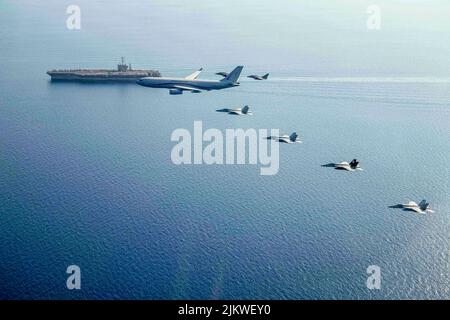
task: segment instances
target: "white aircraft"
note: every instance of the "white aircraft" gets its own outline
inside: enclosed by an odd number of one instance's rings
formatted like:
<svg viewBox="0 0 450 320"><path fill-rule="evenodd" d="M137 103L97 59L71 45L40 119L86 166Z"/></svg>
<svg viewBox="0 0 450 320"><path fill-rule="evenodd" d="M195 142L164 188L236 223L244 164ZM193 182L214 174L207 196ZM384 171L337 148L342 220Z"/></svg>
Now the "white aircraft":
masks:
<svg viewBox="0 0 450 320"><path fill-rule="evenodd" d="M359 162L355 159L354 159L349 163L345 161L338 163L330 163L322 165L322 167L332 167L338 170L342 170L351 171L359 170L362 171L363 169L359 166Z"/></svg>
<svg viewBox="0 0 450 320"><path fill-rule="evenodd" d="M295 132L290 135L274 136L270 136L265 139L269 139L274 140L281 143L290 143L288 144L297 143L302 143L296 132Z"/></svg>
<svg viewBox="0 0 450 320"><path fill-rule="evenodd" d="M143 78L137 81L137 84L147 87L158 88L165 88L170 89L169 92L172 95L182 94L184 90L193 93L199 93L203 91L218 90L239 86L238 80L243 67L244 66L238 66L224 78L220 81L216 80L198 80L197 78L203 69L200 69L192 74L184 78L147 77Z"/></svg>
<svg viewBox="0 0 450 320"><path fill-rule="evenodd" d="M356 159L354 159L349 163L345 161L338 163L334 164L334 167L337 169L345 170L350 171L358 170L362 170L362 168L360 168L359 163Z"/></svg>
<svg viewBox="0 0 450 320"><path fill-rule="evenodd" d="M401 204L401 207L407 210L410 210L416 212L416 213L425 214L428 212L430 213L434 213L429 204L425 201L427 200L423 200L418 204L413 201L410 201L406 204Z"/></svg>
<svg viewBox="0 0 450 320"><path fill-rule="evenodd" d="M249 111L249 106L247 105L242 108L226 109L228 108L216 110L218 112L225 112L231 115L252 115L252 113L253 112Z"/></svg>

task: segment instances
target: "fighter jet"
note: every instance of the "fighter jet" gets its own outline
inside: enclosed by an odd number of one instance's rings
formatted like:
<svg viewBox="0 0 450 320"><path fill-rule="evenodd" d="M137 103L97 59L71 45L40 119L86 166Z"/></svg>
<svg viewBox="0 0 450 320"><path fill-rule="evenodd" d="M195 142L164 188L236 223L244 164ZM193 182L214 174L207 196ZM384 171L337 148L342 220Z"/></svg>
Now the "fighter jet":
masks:
<svg viewBox="0 0 450 320"><path fill-rule="evenodd" d="M290 135L291 136L286 135L278 136L270 136L265 139L274 140L281 143L286 143L290 144L295 143L302 143L299 138L296 132L295 132Z"/></svg>
<svg viewBox="0 0 450 320"><path fill-rule="evenodd" d="M238 108L230 109L227 108L216 110L218 112L225 112L231 115L252 115L252 113L253 112L249 111L249 106L247 105L242 108Z"/></svg>
<svg viewBox="0 0 450 320"><path fill-rule="evenodd" d="M256 75L250 75L246 77L251 78L257 80L267 80L269 75L269 73L266 74L262 76Z"/></svg>
<svg viewBox="0 0 450 320"><path fill-rule="evenodd" d="M406 204L402 204L403 208L409 210L411 210L415 212L424 214L424 213L428 212L432 213L435 211L431 210L430 204L425 200L421 200L418 204L413 201L410 201Z"/></svg>
<svg viewBox="0 0 450 320"><path fill-rule="evenodd" d="M158 88L164 88L169 89L169 93L172 95L182 94L184 90L193 93L199 93L203 91L218 90L239 86L238 80L243 67L244 66L237 66L230 74L220 81L216 80L198 80L197 78L203 69L200 69L192 74L184 78L147 77L143 78L137 81L137 84L147 87Z"/></svg>
<svg viewBox="0 0 450 320"><path fill-rule="evenodd" d="M357 169L360 169L359 164L359 162L355 159L354 159L349 163L345 161L335 164L335 168L349 171L353 171Z"/></svg>
<svg viewBox="0 0 450 320"><path fill-rule="evenodd" d="M423 200L418 204L413 201L410 201L406 204L401 204L394 206L391 207L393 208L402 208L405 210L413 211L420 214L433 213L434 213L430 206L426 201L427 200Z"/></svg>
<svg viewBox="0 0 450 320"><path fill-rule="evenodd" d="M219 75L223 77L227 77L229 74L226 72L219 72L214 74Z"/></svg>
<svg viewBox="0 0 450 320"><path fill-rule="evenodd" d="M349 163L345 161L338 163L331 163L323 165L321 166L326 167L333 167L338 170L345 170L347 171L364 170L359 166L359 162L355 159L354 159Z"/></svg>

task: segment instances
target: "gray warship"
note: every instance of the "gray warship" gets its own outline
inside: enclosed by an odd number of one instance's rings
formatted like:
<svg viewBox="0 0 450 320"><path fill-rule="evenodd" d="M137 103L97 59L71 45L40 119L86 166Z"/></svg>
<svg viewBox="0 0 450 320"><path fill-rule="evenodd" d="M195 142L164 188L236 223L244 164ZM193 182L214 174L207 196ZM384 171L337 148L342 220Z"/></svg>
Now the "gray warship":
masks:
<svg viewBox="0 0 450 320"><path fill-rule="evenodd" d="M47 74L51 77L51 81L74 81L117 82L134 82L144 77L161 77L160 71L154 70L136 70L132 69L131 64L127 65L124 57L121 57L121 63L117 65L117 70L105 69L85 69L63 70L56 70L56 69L47 71Z"/></svg>

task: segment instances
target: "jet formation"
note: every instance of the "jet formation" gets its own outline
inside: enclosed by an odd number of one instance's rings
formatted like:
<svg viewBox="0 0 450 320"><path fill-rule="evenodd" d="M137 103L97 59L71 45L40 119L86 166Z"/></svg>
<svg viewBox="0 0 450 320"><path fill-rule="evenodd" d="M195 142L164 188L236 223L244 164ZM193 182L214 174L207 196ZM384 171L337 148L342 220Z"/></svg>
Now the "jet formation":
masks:
<svg viewBox="0 0 450 320"><path fill-rule="evenodd" d="M172 95L182 94L185 90L194 93L199 93L203 91L220 90L235 87L240 85L238 80L244 66L238 66L229 73L225 72L219 72L215 74L224 77L220 80L200 80L196 78L202 73L202 68L184 78L150 77L143 78L137 81L137 84L147 87L169 89L169 93ZM419 204L413 201L403 204L397 204L389 208L402 208L403 210L412 211L421 214L431 213L434 212L430 207L426 200L422 200ZM338 163L332 163L321 165L325 167L333 167L338 170L352 171L363 170L360 166L358 160L354 159L350 162L343 161ZM266 139L289 144L298 143L302 143L297 133L294 132L290 135L272 136L266 137ZM248 104L242 108L227 108L216 110L218 112L224 112L230 115L251 115ZM262 76L256 75L247 76L256 80L267 80L269 75L268 73Z"/></svg>

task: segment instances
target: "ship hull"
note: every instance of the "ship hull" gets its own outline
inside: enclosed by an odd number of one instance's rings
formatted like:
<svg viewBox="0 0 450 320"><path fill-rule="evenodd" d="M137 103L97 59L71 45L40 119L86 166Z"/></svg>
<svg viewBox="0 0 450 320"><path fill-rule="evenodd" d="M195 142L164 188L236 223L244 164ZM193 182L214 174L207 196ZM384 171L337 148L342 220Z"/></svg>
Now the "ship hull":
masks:
<svg viewBox="0 0 450 320"><path fill-rule="evenodd" d="M146 77L160 77L161 75L158 71L148 70L139 70L123 72L112 71L96 70L84 70L80 71L50 71L46 73L51 77L51 81L67 81L90 82L135 82L140 79Z"/></svg>

